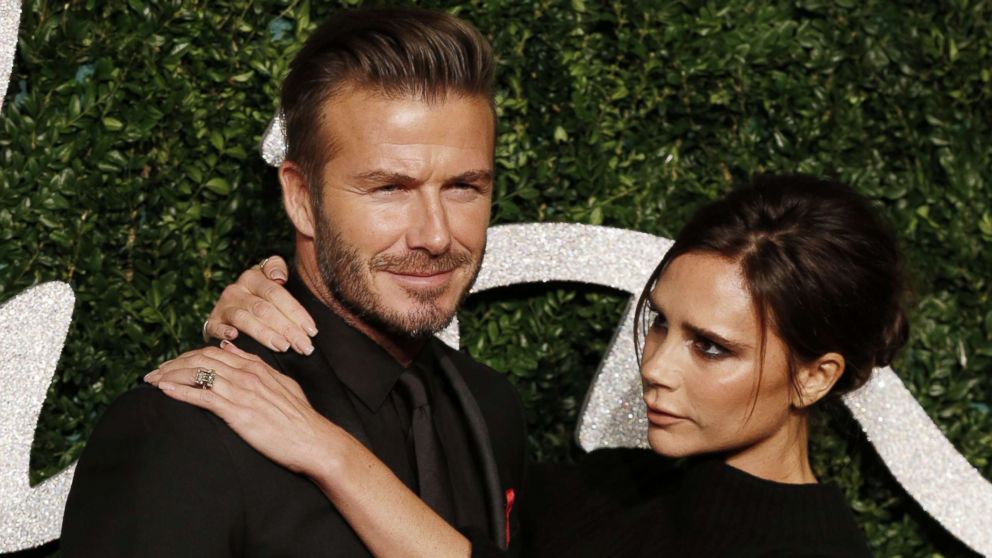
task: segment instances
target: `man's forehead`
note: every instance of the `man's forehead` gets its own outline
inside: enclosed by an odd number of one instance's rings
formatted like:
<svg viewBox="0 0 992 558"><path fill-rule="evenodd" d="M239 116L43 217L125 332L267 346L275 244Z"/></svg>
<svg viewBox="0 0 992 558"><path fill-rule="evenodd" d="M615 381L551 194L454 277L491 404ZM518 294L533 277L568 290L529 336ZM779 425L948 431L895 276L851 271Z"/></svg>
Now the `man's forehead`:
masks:
<svg viewBox="0 0 992 558"><path fill-rule="evenodd" d="M439 109L447 105L464 101L488 107L495 120L495 113L493 100L487 96L462 92L457 90L440 90L427 94L418 93L407 89L392 89L374 84L365 84L350 82L332 89L322 102L322 112L341 106L354 106L369 105L374 106L407 105L412 106L417 105L433 110Z"/></svg>
<svg viewBox="0 0 992 558"><path fill-rule="evenodd" d="M415 169L426 165L465 166L456 172L492 168L495 135L494 128L495 123L487 99L479 97L449 97L441 102L429 102L413 97L395 98L369 94L363 91L357 91L348 95L338 96L326 103L322 112L320 131L322 143L334 152L334 158L344 154L355 164L388 169L399 170L408 167Z"/></svg>

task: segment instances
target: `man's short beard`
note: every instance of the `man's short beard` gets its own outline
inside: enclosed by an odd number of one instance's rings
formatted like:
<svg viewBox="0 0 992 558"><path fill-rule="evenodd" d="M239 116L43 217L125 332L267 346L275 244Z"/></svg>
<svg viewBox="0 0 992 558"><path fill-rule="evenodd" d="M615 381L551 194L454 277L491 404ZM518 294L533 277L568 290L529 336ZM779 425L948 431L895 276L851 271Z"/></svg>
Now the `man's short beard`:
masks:
<svg viewBox="0 0 992 558"><path fill-rule="evenodd" d="M339 303L356 316L382 332L412 338L428 337L442 330L450 324L458 308L468 293L478 274L481 264L481 257L473 262L471 255L466 252L455 253L451 252L434 258L420 249L402 257L381 254L364 263L356 249L343 241L340 232L327 223L319 208L316 207L315 248L320 276L326 287ZM472 265L472 275L452 309L446 312L437 306L436 301L451 285L427 289L405 289L406 294L420 304L417 309L404 314L386 306L372 290L372 278L376 272L390 271L395 272L414 271L441 272L452 271Z"/></svg>

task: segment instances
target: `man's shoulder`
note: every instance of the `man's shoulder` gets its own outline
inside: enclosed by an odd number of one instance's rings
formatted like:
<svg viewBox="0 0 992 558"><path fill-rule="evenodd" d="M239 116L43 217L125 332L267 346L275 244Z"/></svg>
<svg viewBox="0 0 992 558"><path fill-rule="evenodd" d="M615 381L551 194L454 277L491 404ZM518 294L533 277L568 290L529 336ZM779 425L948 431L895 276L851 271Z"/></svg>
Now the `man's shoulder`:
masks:
<svg viewBox="0 0 992 558"><path fill-rule="evenodd" d="M157 388L148 384L141 384L124 393L112 402L99 421L91 439L101 437L129 437L137 440L172 441L183 444L192 443L207 437L216 439L218 434L228 431L222 420L211 413L189 404L175 400L165 395Z"/></svg>

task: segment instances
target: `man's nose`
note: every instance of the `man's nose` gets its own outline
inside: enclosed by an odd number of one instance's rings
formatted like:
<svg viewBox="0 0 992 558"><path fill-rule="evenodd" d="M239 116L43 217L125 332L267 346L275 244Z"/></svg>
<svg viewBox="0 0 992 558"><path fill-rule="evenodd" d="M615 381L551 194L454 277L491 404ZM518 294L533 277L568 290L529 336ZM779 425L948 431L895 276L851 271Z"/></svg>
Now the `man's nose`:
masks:
<svg viewBox="0 0 992 558"><path fill-rule="evenodd" d="M411 225L407 233L407 243L409 249L424 249L432 255L439 255L449 251L451 243L451 238L446 209L440 191L427 190L418 192L417 200L411 218Z"/></svg>

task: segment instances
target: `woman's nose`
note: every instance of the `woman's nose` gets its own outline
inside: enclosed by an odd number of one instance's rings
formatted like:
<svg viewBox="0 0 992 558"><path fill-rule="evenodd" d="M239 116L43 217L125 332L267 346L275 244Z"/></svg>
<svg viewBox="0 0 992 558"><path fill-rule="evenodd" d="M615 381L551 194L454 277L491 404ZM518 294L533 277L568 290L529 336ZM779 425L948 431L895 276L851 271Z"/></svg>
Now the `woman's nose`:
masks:
<svg viewBox="0 0 992 558"><path fill-rule="evenodd" d="M646 344L640 371L645 387L651 386L669 389L676 389L681 383L683 366L682 361L683 344L678 342L671 335L653 344Z"/></svg>

